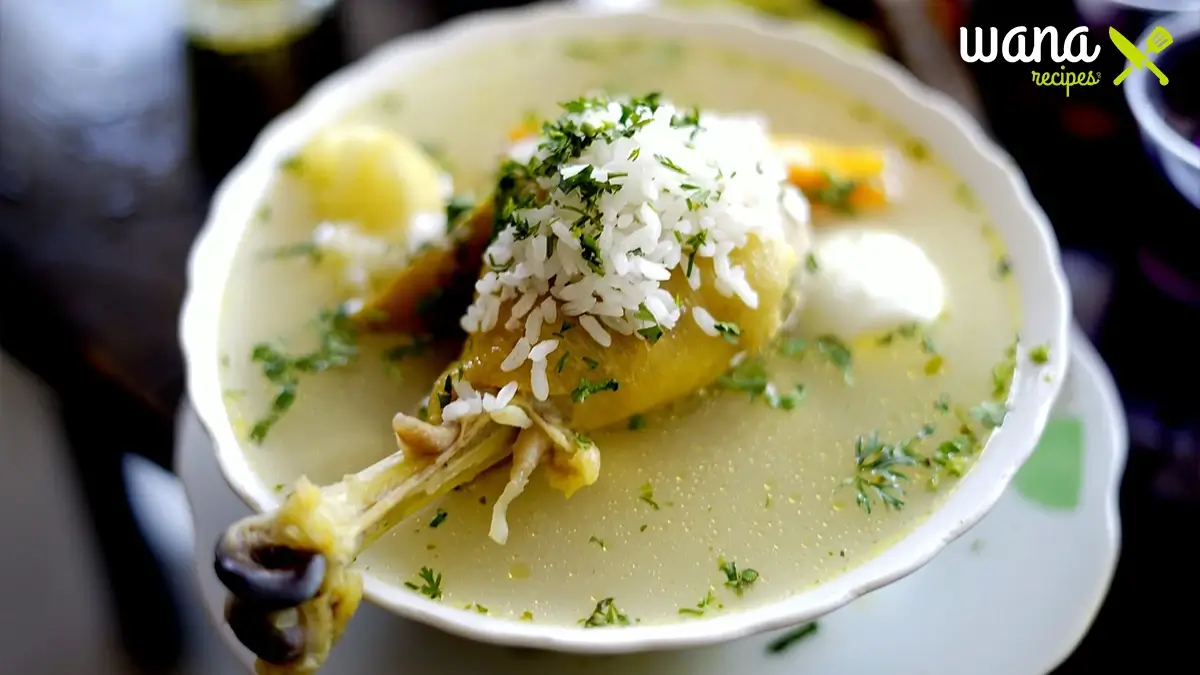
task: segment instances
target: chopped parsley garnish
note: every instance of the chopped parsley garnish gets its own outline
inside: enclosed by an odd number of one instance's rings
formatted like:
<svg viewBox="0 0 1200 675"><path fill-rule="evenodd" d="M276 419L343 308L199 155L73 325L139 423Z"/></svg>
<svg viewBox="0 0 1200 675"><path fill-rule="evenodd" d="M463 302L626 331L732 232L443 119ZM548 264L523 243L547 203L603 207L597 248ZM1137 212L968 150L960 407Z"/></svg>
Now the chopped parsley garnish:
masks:
<svg viewBox="0 0 1200 675"><path fill-rule="evenodd" d="M662 155L656 154L655 157L663 166L673 171L686 175L687 171L681 167L668 157Z"/></svg>
<svg viewBox="0 0 1200 675"><path fill-rule="evenodd" d="M741 329L736 323L730 322L715 322L714 327L727 341L736 344L741 334Z"/></svg>
<svg viewBox="0 0 1200 675"><path fill-rule="evenodd" d="M882 347L891 344L898 339L919 339L922 351L926 354L933 356L940 354L932 337L924 327L917 323L907 323L888 333L879 338L878 342Z"/></svg>
<svg viewBox="0 0 1200 675"><path fill-rule="evenodd" d="M819 629L819 624L816 622L810 622L789 630L784 634L767 645L767 651L772 654L779 654L801 642L817 634Z"/></svg>
<svg viewBox="0 0 1200 675"><path fill-rule="evenodd" d="M534 616L532 612L526 610L520 615L519 620L529 622L534 620Z"/></svg>
<svg viewBox="0 0 1200 675"><path fill-rule="evenodd" d="M265 257L276 260L288 259L301 257L305 257L309 258L310 262L315 265L321 262L323 258L323 252L314 242L299 242L292 244L283 246L270 250Z"/></svg>
<svg viewBox="0 0 1200 675"><path fill-rule="evenodd" d="M300 172L303 167L303 163L300 154L295 154L284 159L280 164L280 169L286 173L295 174Z"/></svg>
<svg viewBox="0 0 1200 675"><path fill-rule="evenodd" d="M442 595L442 574L436 573L431 569L423 566L419 571L418 576L422 583L419 585L413 582L405 582L404 586L417 591L433 600L439 599Z"/></svg>
<svg viewBox="0 0 1200 675"><path fill-rule="evenodd" d="M654 493L653 486L648 482L641 486L639 493L639 500L644 502L651 506L655 510L660 510L660 505L654 498Z"/></svg>
<svg viewBox="0 0 1200 675"><path fill-rule="evenodd" d="M763 359L757 357L744 360L717 380L717 386L728 390L749 393L751 401L755 401L761 397L773 409L792 410L804 397L807 388L802 384L798 384L791 390L781 394L769 380Z"/></svg>
<svg viewBox="0 0 1200 675"><path fill-rule="evenodd" d="M818 261L812 253L806 254L805 263L806 270L811 273L816 273L820 269Z"/></svg>
<svg viewBox="0 0 1200 675"><path fill-rule="evenodd" d="M973 407L970 412L971 418L977 421L988 430L1000 427L1003 423L1009 411L1004 403L1001 402L989 401Z"/></svg>
<svg viewBox="0 0 1200 675"><path fill-rule="evenodd" d="M1011 260L1007 256L1003 256L997 261L996 273L999 278L1006 278L1011 274L1012 268Z"/></svg>
<svg viewBox="0 0 1200 675"><path fill-rule="evenodd" d="M819 337L816 341L817 351L842 372L844 381L848 384L852 382L852 354L848 347L836 337L829 335Z"/></svg>
<svg viewBox="0 0 1200 675"><path fill-rule="evenodd" d="M695 259L700 248L706 243L708 232L705 228L695 233L682 242L684 248L688 254L688 259L685 276L691 278L694 267Z"/></svg>
<svg viewBox="0 0 1200 675"><path fill-rule="evenodd" d="M318 316L318 328L321 333L320 346L312 352L298 356L289 356L273 345L261 342L252 349L251 360L261 365L263 375L276 388L270 411L251 428L250 441L260 445L272 427L295 402L300 375L312 374L347 365L357 356L356 331L343 310L334 310L324 310Z"/></svg>
<svg viewBox="0 0 1200 675"><path fill-rule="evenodd" d="M581 378L578 386L572 391L571 396L572 400L576 403L582 403L589 397L594 394L607 391L617 392L619 388L619 384L617 380L611 378L603 381L592 382L586 378Z"/></svg>
<svg viewBox="0 0 1200 675"><path fill-rule="evenodd" d="M475 205L475 200L469 195L455 195L448 201L446 209L447 221L447 231L452 230L463 215L471 211Z"/></svg>
<svg viewBox="0 0 1200 675"><path fill-rule="evenodd" d="M1012 381L1016 368L1016 341L1006 349L1004 356L992 369L993 399L998 400L1006 399L1011 387Z"/></svg>
<svg viewBox="0 0 1200 675"><path fill-rule="evenodd" d="M561 374L565 367L567 361L570 355L570 352L565 352L559 359L555 367L555 372Z"/></svg>
<svg viewBox="0 0 1200 675"><path fill-rule="evenodd" d="M628 427L629 430L639 430L644 428L646 424L645 417L639 414L638 415L634 415L629 418Z"/></svg>
<svg viewBox="0 0 1200 675"><path fill-rule="evenodd" d="M593 543L599 546L601 550L606 550L606 543L601 539L594 536L589 537L589 543Z"/></svg>
<svg viewBox="0 0 1200 675"><path fill-rule="evenodd" d="M433 516L428 527L436 529L446 520L448 514L445 510L438 508L434 517Z"/></svg>
<svg viewBox="0 0 1200 675"><path fill-rule="evenodd" d="M693 607L685 607L678 610L679 615L692 616L702 616L709 607L714 606L720 607L717 601L712 589L710 588L703 599Z"/></svg>
<svg viewBox="0 0 1200 675"><path fill-rule="evenodd" d="M561 325L558 331L551 333L553 337L560 339L564 338L566 332L574 327L574 324L564 321Z"/></svg>
<svg viewBox="0 0 1200 675"><path fill-rule="evenodd" d="M941 413L945 413L949 412L949 398L947 394L941 394L934 404L934 409Z"/></svg>
<svg viewBox="0 0 1200 675"><path fill-rule="evenodd" d="M587 365L589 369L594 370L599 366L599 361L593 358L585 356L586 357L582 357L582 361Z"/></svg>
<svg viewBox="0 0 1200 675"><path fill-rule="evenodd" d="M644 304L640 305L635 317L640 320L648 322L652 324L639 329L636 332L653 345L662 337L664 333L663 329L659 326L655 317Z"/></svg>
<svg viewBox="0 0 1200 675"><path fill-rule="evenodd" d="M474 609L477 613L484 614L488 614L490 610L486 607L478 603L472 603L465 608L470 609Z"/></svg>
<svg viewBox="0 0 1200 675"><path fill-rule="evenodd" d="M904 150L905 154L910 158L918 162L923 162L929 158L930 152L927 146L921 141L912 137L905 143Z"/></svg>
<svg viewBox="0 0 1200 675"><path fill-rule="evenodd" d="M824 176L824 185L818 189L806 191L806 195L813 201L829 207L835 211L843 213L853 213L852 196L859 187L859 181L839 178L826 172Z"/></svg>
<svg viewBox="0 0 1200 675"><path fill-rule="evenodd" d="M856 504L869 514L876 502L882 503L887 509L898 510L904 507L904 495L903 484L911 479L906 471L918 465L918 458L912 448L913 440L909 439L893 444L881 442L876 431L857 438L855 448L856 475L843 483L854 486Z"/></svg>
<svg viewBox="0 0 1200 675"><path fill-rule="evenodd" d="M1039 345L1030 350L1029 357L1032 362L1037 365L1043 365L1049 362L1050 355L1048 345Z"/></svg>
<svg viewBox="0 0 1200 675"><path fill-rule="evenodd" d="M623 626L630 625L630 621L626 615L618 610L614 603L613 598L609 597L601 600L597 603L591 615L578 621L586 628L593 628L618 625Z"/></svg>
<svg viewBox="0 0 1200 675"><path fill-rule="evenodd" d="M750 567L739 571L736 563L728 562L723 557L718 559L718 569L727 577L724 586L734 591L740 598L746 589L747 589L759 579L759 573Z"/></svg>
<svg viewBox="0 0 1200 675"><path fill-rule="evenodd" d="M836 367L841 371L844 380L848 385L853 382L852 372L853 356L848 346L835 336L829 335L823 335L815 339L812 345L820 356ZM782 341L778 349L779 353L790 358L802 360L808 352L810 348L809 342L801 337L792 337Z"/></svg>

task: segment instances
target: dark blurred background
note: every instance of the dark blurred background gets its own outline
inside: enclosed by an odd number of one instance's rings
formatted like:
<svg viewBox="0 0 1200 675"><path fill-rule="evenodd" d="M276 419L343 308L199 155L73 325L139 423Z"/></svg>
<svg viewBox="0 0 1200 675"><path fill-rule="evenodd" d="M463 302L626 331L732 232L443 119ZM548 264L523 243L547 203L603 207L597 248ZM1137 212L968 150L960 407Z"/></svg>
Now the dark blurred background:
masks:
<svg viewBox="0 0 1200 675"><path fill-rule="evenodd" d="M312 83L381 42L473 10L523 3L512 0L339 0L324 21L272 53L231 58L190 43L181 3L164 0L0 0L0 376L4 541L0 543L0 638L21 640L18 623L40 615L55 625L57 608L80 605L131 672L173 672L202 646L189 639L199 612L165 561L163 535L150 532L137 495L168 482L174 445L174 419L185 385L175 330L189 247L204 215L211 191L265 121L294 102ZM1040 0L826 0L850 39L870 42L973 111L1023 169L1063 244L1080 324L1113 370L1129 417L1131 452L1121 494L1124 541L1114 586L1091 632L1058 673L1090 673L1131 652L1146 671L1173 666L1194 673L1200 592L1193 578L1192 539L1200 529L1200 447L1197 343L1200 272L1193 253L1200 212L1167 181L1144 144L1120 87L1100 86L1065 95L1031 86L1024 64L965 64L958 56L958 26L1057 26L1060 34L1087 24L1096 40L1112 25L1133 38L1176 1ZM29 656L0 668L5 673L110 672L93 660L78 670L28 648ZM1200 59L1171 71L1195 121ZM1107 48L1093 67L1110 74L1121 70L1123 56ZM41 546L43 528L68 533L65 546ZM37 510L48 495L65 510L38 521ZM20 594L43 583L57 589L47 595ZM171 516L171 503L151 500L151 509ZM67 581L64 565L84 582ZM42 652L71 648L49 644Z"/></svg>

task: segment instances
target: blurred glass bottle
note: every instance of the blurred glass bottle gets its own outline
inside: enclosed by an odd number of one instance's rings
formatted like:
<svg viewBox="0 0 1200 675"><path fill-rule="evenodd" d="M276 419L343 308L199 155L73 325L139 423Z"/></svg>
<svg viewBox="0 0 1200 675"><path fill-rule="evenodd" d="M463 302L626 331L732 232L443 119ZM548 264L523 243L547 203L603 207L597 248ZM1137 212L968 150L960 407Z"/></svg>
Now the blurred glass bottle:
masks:
<svg viewBox="0 0 1200 675"><path fill-rule="evenodd" d="M310 87L345 63L346 54L338 0L187 0L187 56L191 93L193 150L205 179L211 189L242 158L266 123L295 104Z"/></svg>

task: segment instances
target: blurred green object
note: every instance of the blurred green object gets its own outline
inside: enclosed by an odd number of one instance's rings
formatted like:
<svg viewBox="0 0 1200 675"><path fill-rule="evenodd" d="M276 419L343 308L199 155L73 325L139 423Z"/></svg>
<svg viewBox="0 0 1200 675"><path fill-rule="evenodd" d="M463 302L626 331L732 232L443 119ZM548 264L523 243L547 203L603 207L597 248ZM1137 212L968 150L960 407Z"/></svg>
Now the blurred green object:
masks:
<svg viewBox="0 0 1200 675"><path fill-rule="evenodd" d="M816 0L664 0L664 5L679 7L728 7L739 6L756 10L764 14L820 28L851 45L870 50L879 51L884 50L878 38L872 29L824 6Z"/></svg>

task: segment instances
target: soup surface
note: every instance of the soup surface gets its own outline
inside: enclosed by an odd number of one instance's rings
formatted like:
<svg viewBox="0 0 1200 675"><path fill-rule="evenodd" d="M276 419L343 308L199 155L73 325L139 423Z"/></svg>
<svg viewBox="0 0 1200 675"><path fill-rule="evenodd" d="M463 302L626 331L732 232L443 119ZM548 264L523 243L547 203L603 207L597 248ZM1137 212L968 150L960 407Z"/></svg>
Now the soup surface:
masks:
<svg viewBox="0 0 1200 675"><path fill-rule="evenodd" d="M551 41L478 54L404 77L351 116L396 128L434 151L454 178L456 191L486 192L511 128L531 113L553 117L557 103L597 89L635 93L658 90L681 105L763 114L774 132L797 132L841 142L892 145L905 155L904 196L898 203L857 223L896 230L923 247L947 281L947 312L934 326L842 345L819 341L802 326L806 347L788 337L766 359L765 374L781 391L804 393L790 410L753 395L755 374L742 373L725 387L593 436L604 457L600 481L567 499L537 477L509 511L511 534L503 547L488 538L492 504L507 478L507 470L491 472L388 533L358 560L365 573L433 595L419 571L440 575L439 602L507 618L577 626L605 598L616 608L601 624L621 617L644 624L694 620L777 600L857 566L919 524L946 494L1002 416L1018 310L1002 252L966 187L919 143L903 135L880 114L801 73L697 44L632 40L600 43ZM396 411L414 412L460 344L394 349L412 342L403 336L361 336L350 364L299 378L295 403L256 444L250 435L278 392L250 356L256 344L272 341L295 353L314 347L322 334L313 317L343 300L319 260L299 254L315 223L304 193L283 167L275 189L246 230L225 294L221 365L229 410L253 465L266 484L284 486L304 474L320 485L336 481L397 450L390 423ZM932 430L932 436L913 442L902 490L881 495L870 487L889 470L871 462ZM964 420L977 442L939 445L962 435ZM859 463L855 449L864 443L868 458Z"/></svg>

